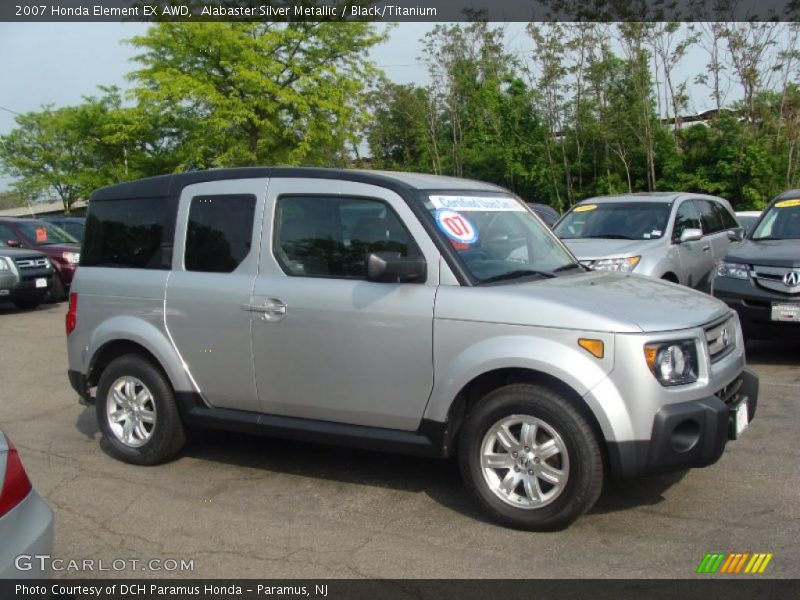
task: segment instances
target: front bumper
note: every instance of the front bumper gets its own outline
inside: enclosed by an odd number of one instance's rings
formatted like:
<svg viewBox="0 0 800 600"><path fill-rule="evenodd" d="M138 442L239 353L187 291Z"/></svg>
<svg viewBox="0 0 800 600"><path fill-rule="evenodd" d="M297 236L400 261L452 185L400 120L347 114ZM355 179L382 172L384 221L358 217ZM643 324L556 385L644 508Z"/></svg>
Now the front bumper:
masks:
<svg viewBox="0 0 800 600"><path fill-rule="evenodd" d="M760 287L751 280L742 280L724 277L715 279L713 286L713 295L724 302L738 313L745 335L750 338L765 339L770 339L778 337L792 337L800 333L800 323L773 321L771 317L771 308L773 303L800 304L800 297L771 291Z"/></svg>
<svg viewBox="0 0 800 600"><path fill-rule="evenodd" d="M39 274L32 274L26 273L20 278L14 277L0 280L0 300L5 300L12 301L18 299L23 299L37 297L44 297L48 292L52 284L52 271ZM36 279L42 279L43 277L47 282L47 287L36 288Z"/></svg>
<svg viewBox="0 0 800 600"><path fill-rule="evenodd" d="M738 378L715 395L697 400L666 405L659 409L655 416L650 440L609 443L609 460L612 474L616 477L630 477L707 466L717 462L722 455L728 440L734 437L732 423L736 406L746 400L748 408L748 420L753 421L757 407L759 382L756 373L745 368Z"/></svg>

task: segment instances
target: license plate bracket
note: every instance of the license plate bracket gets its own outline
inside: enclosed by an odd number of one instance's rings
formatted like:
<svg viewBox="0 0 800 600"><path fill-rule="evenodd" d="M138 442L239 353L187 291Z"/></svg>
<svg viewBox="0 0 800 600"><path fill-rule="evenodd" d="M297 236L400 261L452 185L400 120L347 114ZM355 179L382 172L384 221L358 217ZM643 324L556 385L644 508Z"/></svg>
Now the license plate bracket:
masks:
<svg viewBox="0 0 800 600"><path fill-rule="evenodd" d="M788 322L800 322L800 303L772 303L771 308L771 321Z"/></svg>
<svg viewBox="0 0 800 600"><path fill-rule="evenodd" d="M729 433L728 437L732 440L737 440L749 425L749 403L747 398L744 398L729 409L730 417Z"/></svg>

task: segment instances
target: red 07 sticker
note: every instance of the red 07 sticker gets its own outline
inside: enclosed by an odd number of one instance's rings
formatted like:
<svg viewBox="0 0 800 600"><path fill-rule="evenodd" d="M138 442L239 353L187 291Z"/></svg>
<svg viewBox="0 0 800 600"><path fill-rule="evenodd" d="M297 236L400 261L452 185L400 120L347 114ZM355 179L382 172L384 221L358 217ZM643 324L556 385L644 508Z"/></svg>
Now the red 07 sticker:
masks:
<svg viewBox="0 0 800 600"><path fill-rule="evenodd" d="M438 228L451 240L465 244L472 244L476 242L478 238L478 232L470 221L463 215L455 211L444 209L438 209L435 214L435 218Z"/></svg>

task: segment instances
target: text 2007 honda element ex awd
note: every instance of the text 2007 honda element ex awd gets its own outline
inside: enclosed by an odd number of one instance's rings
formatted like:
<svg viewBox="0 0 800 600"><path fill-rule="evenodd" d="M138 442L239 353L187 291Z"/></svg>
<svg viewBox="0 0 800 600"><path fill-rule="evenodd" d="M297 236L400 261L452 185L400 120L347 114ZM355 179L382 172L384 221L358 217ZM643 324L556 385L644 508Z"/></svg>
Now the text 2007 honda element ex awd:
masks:
<svg viewBox="0 0 800 600"><path fill-rule="evenodd" d="M85 401L96 403L98 421L113 455L126 462L151 465L172 458L184 445L186 428L195 425L288 438L439 457L458 456L464 478L482 506L503 524L537 531L563 527L594 506L605 478L710 465L719 459L728 441L738 437L755 415L759 381L745 366L744 346L737 314L715 298L670 283L631 274L587 271L531 211L505 189L479 182L421 174L293 168L247 168L185 173L120 184L98 190L90 197L84 244L66 319L71 383Z"/></svg>

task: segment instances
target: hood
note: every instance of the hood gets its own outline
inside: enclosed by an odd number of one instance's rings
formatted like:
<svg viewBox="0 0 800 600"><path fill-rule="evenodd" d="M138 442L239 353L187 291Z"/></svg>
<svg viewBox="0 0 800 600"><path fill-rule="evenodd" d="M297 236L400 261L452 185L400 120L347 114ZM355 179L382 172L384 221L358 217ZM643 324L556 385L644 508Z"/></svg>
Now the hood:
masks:
<svg viewBox="0 0 800 600"><path fill-rule="evenodd" d="M21 248L13 248L4 246L0 246L0 256L15 258L21 258L34 257L38 258L46 255L40 251Z"/></svg>
<svg viewBox="0 0 800 600"><path fill-rule="evenodd" d="M683 286L644 276L603 272L591 272L582 274L528 282L476 287L440 287L436 302L436 317L440 318L619 333L631 333L678 330L704 325L729 313L730 309L722 302L708 295Z"/></svg>
<svg viewBox="0 0 800 600"><path fill-rule="evenodd" d="M792 239L790 240L767 240L763 241L747 240L730 250L725 257L725 261L759 265L794 268L800 267L800 240Z"/></svg>
<svg viewBox="0 0 800 600"><path fill-rule="evenodd" d="M562 240L579 260L593 260L612 257L623 257L641 254L654 240L629 240L607 239L583 238L576 238Z"/></svg>
<svg viewBox="0 0 800 600"><path fill-rule="evenodd" d="M80 253L81 249L80 245L76 244L65 243L63 244L54 244L37 246L36 249L49 255L50 256L60 256L64 252L71 252Z"/></svg>

